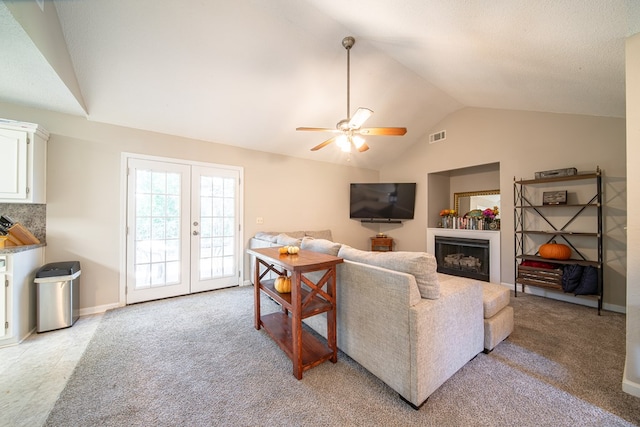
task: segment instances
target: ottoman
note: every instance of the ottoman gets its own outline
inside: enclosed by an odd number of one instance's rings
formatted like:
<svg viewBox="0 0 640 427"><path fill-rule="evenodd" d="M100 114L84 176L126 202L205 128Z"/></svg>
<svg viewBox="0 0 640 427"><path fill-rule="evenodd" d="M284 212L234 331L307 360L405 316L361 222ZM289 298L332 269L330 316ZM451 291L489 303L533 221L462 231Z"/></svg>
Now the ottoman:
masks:
<svg viewBox="0 0 640 427"><path fill-rule="evenodd" d="M510 300L510 290L502 285L486 282L482 282L483 295L484 329L484 352L489 353L498 344L509 336L513 330L514 326L514 314L513 307L509 306Z"/></svg>

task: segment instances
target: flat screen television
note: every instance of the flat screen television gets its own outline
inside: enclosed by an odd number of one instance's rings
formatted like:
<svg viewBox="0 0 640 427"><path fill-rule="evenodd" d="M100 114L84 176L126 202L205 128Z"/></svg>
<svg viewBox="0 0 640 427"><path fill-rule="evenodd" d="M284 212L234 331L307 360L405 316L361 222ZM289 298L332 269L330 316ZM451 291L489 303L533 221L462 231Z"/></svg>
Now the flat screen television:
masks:
<svg viewBox="0 0 640 427"><path fill-rule="evenodd" d="M416 186L416 183L350 183L350 218L364 220L406 220L414 218Z"/></svg>

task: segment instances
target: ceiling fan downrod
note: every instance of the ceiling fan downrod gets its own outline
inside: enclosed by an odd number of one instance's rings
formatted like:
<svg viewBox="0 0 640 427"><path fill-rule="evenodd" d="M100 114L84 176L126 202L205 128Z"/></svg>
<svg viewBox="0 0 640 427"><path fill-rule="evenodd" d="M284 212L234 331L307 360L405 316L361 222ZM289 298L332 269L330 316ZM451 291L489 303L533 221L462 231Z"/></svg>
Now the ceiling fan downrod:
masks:
<svg viewBox="0 0 640 427"><path fill-rule="evenodd" d="M355 38L350 36L346 36L348 37L343 38L342 43L343 47L347 50L347 113L346 118L347 123L350 119L350 60L350 49L354 46L355 42Z"/></svg>

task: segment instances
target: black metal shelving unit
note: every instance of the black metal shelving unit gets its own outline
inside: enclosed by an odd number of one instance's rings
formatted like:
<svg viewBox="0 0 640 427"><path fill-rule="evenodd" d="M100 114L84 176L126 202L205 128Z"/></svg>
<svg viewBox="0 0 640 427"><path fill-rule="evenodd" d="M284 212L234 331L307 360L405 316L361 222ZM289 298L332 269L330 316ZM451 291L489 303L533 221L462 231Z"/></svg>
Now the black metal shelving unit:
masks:
<svg viewBox="0 0 640 427"><path fill-rule="evenodd" d="M552 269L520 265L524 260L552 263L560 266L572 264L595 267L598 274L598 294L580 296L597 300L598 316L601 312L603 296L603 217L602 172L598 166L595 172L574 175L526 180L517 180L514 176L514 237L515 271L514 291L517 298L519 283L523 293L526 285L562 292L562 268ZM593 186L595 193L590 199L586 196L571 195L574 200L568 204L542 204L535 201L528 191L533 187L539 189L573 181L584 181L584 186ZM538 251L540 244L534 242L537 235L538 243L542 238L542 243L560 240L572 249L572 258L567 260L551 260L540 257ZM596 224L587 230L572 231L570 226L580 217L595 208ZM595 239L597 248L596 258L584 255L585 250L579 243L584 243L584 239ZM531 228L531 218L551 228L545 229L541 227ZM565 216L557 215L562 212Z"/></svg>

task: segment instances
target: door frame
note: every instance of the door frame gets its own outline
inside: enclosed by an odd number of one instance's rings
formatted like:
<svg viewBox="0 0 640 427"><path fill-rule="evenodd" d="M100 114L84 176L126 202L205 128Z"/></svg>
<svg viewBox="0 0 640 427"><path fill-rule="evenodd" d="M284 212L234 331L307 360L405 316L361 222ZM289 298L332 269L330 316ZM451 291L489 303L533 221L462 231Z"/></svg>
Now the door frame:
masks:
<svg viewBox="0 0 640 427"><path fill-rule="evenodd" d="M119 306L126 306L127 264L127 190L128 159L136 159L181 164L191 166L198 166L232 170L237 171L239 176L238 213L238 247L239 251L243 251L244 243L244 168L240 166L236 166L213 163L201 162L175 158L164 157L127 152L121 152L120 191L120 216L119 239L119 267L120 271L119 278ZM238 254L239 258L239 271L238 282L241 287L244 283L244 254L242 252Z"/></svg>

